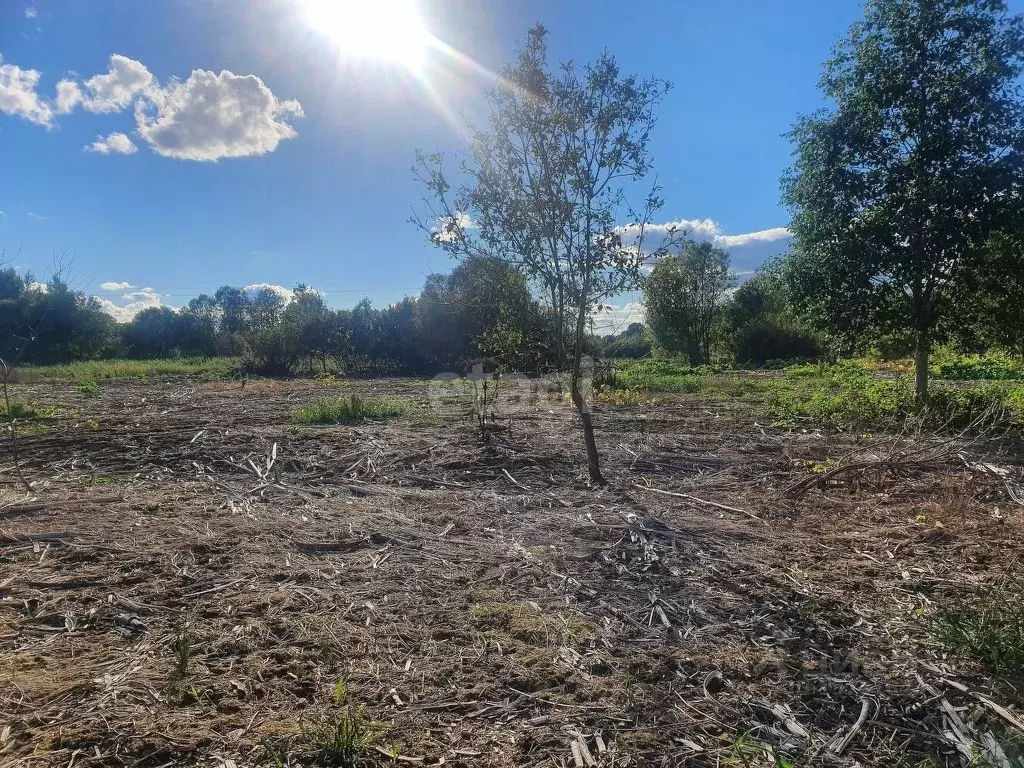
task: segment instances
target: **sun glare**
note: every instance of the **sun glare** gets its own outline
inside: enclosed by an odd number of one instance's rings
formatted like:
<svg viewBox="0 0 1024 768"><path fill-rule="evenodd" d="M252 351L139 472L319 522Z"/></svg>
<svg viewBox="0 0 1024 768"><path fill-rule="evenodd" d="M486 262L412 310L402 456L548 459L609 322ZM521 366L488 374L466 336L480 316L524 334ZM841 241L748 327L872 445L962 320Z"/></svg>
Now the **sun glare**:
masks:
<svg viewBox="0 0 1024 768"><path fill-rule="evenodd" d="M354 57L382 60L402 65L412 70L418 70L424 62L432 39L424 24L415 0L300 0L308 24L335 44L343 55Z"/></svg>

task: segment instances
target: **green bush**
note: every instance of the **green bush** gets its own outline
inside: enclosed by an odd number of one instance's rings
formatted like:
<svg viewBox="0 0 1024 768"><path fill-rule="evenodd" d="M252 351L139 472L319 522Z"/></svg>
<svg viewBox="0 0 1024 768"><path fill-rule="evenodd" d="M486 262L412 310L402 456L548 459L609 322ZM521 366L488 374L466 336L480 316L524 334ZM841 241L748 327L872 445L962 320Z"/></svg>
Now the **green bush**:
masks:
<svg viewBox="0 0 1024 768"><path fill-rule="evenodd" d="M785 360L791 361L819 359L825 355L825 350L816 334L793 323L778 319L764 319L751 321L736 330L732 342L737 362L741 365L763 366L770 361Z"/></svg>
<svg viewBox="0 0 1024 768"><path fill-rule="evenodd" d="M293 421L304 424L349 424L367 419L395 417L408 411L408 403L403 400L388 397L369 399L365 399L354 393L348 396L318 398L306 405L295 408L292 412Z"/></svg>
<svg viewBox="0 0 1024 768"><path fill-rule="evenodd" d="M78 393L84 396L92 396L98 393L99 389L99 385L94 380L85 380L78 383L77 388Z"/></svg>

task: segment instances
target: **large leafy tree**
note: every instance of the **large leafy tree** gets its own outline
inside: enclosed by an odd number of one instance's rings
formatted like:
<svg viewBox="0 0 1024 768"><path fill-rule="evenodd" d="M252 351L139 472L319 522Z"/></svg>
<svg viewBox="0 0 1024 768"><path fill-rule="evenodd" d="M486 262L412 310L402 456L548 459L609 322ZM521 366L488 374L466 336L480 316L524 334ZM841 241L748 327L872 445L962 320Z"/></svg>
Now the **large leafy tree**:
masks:
<svg viewBox="0 0 1024 768"><path fill-rule="evenodd" d="M458 257L489 256L510 262L535 284L557 318L558 359L569 367L571 397L580 415L591 481L602 483L592 417L580 387L588 318L608 297L637 287L644 259L642 241L647 221L660 204L653 188L636 199L634 185L650 174L649 138L656 121L656 109L669 86L663 81L621 74L615 58L605 51L591 65L567 64L554 70L548 61L547 30L539 24L531 29L515 63L503 68L493 90L487 96L487 128L481 131L470 127L469 157L461 169L468 182L454 191L443 169L441 155L419 156L415 171L424 184L426 211L417 221L434 243Z"/></svg>
<svg viewBox="0 0 1024 768"><path fill-rule="evenodd" d="M731 272L728 252L707 242L686 241L676 254L664 256L654 267L650 275L644 282L643 290L646 320L657 345L671 352L686 354L692 366L710 363L712 340L720 323L727 296L727 290L735 285L735 277Z"/></svg>
<svg viewBox="0 0 1024 768"><path fill-rule="evenodd" d="M795 246L790 273L795 298L835 330L848 334L913 332L916 348L916 392L919 404L927 399L928 359L936 328L955 313L953 296L985 266L984 242L1001 224L1009 201L1020 196L1024 113L1017 80L1024 60L1024 25L1019 17L1008 17L1004 0L870 0L863 20L853 26L828 63L820 85L832 108L800 119L791 133L797 160L783 180L784 199L792 211Z"/></svg>

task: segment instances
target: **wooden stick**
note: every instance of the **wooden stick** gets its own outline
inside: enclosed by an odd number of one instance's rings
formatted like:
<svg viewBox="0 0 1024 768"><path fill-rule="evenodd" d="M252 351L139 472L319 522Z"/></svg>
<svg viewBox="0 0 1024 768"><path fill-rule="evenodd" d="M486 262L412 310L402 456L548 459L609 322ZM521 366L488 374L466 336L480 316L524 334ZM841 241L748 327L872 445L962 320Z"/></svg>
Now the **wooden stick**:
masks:
<svg viewBox="0 0 1024 768"><path fill-rule="evenodd" d="M634 483L633 487L650 492L671 497L687 499L693 502L720 509L745 515L766 525L769 525L763 519L748 511L738 508L699 498L688 494L663 490Z"/></svg>
<svg viewBox="0 0 1024 768"><path fill-rule="evenodd" d="M846 748L862 727L868 716L870 708L869 700L865 698L861 700L861 712L854 724L846 735L834 743L830 748L831 752L836 755L841 755Z"/></svg>

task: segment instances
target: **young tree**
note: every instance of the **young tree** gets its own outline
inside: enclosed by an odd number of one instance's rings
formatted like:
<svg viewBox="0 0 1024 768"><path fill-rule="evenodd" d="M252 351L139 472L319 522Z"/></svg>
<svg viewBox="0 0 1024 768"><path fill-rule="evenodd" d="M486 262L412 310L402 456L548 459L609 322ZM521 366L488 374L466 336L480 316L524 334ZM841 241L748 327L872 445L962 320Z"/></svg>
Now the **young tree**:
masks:
<svg viewBox="0 0 1024 768"><path fill-rule="evenodd" d="M454 192L444 173L441 155L418 155L414 171L425 187L426 215L416 221L436 244L458 258L481 254L509 261L540 289L540 295L551 304L558 327L558 359L569 364L571 397L581 419L591 481L603 484L591 413L581 390L583 352L588 318L608 297L637 287L645 258L642 240L648 222L661 203L653 187L640 204L638 213L630 203L632 186L650 173L649 137L656 121L656 109L669 87L664 81L622 75L613 56L605 51L590 65L565 64L553 72L547 57L547 30L540 24L531 29L515 63L503 68L493 90L487 94L488 130L469 129L471 153L461 169L469 182Z"/></svg>
<svg viewBox="0 0 1024 768"><path fill-rule="evenodd" d="M692 366L710 363L712 339L720 322L727 295L727 290L735 285L735 276L731 273L728 251L714 247L711 243L686 241L676 254L663 257L644 282L643 291L647 322L657 345L671 352L686 354Z"/></svg>
<svg viewBox="0 0 1024 768"><path fill-rule="evenodd" d="M1022 105L1017 82L1024 58L1024 26L1020 17L1008 17L1004 0L873 0L828 63L820 87L835 108L800 119L791 133L797 160L783 180L784 198L792 212L795 243L791 274L795 297L838 331L849 333L913 331L916 341L916 394L919 405L926 402L929 354L937 325L953 313L952 295L985 264L983 244L1000 222L1008 202L1021 194Z"/></svg>

